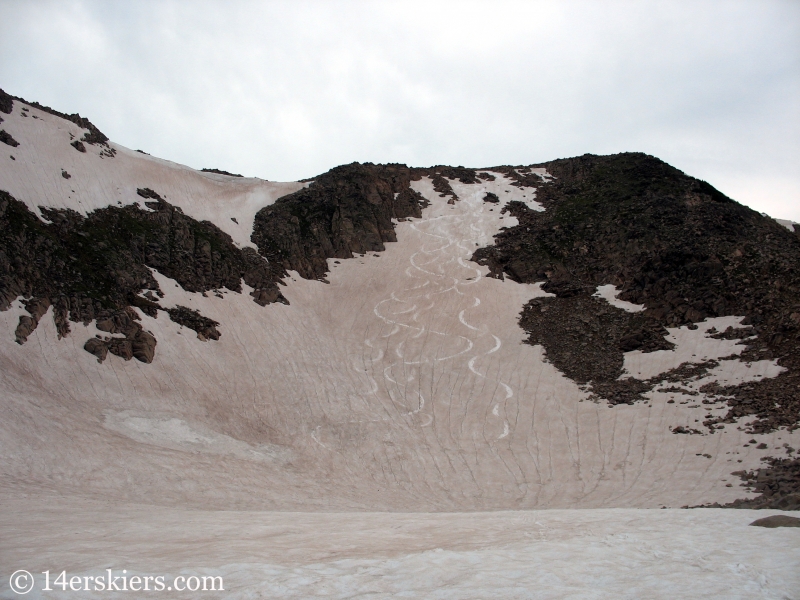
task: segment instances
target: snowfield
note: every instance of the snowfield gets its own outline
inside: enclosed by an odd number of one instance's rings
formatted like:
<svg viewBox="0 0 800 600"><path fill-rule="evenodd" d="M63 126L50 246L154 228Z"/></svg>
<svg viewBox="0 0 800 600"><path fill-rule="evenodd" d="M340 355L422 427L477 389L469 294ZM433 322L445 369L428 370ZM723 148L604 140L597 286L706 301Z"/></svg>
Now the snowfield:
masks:
<svg viewBox="0 0 800 600"><path fill-rule="evenodd" d="M159 272L153 273L165 295L162 306L187 306L220 323L221 340L207 342L166 317L141 315L141 325L159 340L152 365L110 356L102 364L82 347L98 328L78 323L59 341L50 310L22 347L13 341L22 303L0 314L0 593L13 599L6 576L15 570L67 570L86 577L109 568L143 574L211 574L224 576L228 592L208 598L676 598L796 598L800 583L799 530L747 527L749 522L776 511L682 510L678 507L749 497L732 471L758 468L776 446L800 446L800 430L755 436L768 447L759 450L739 423L711 435L673 435L675 426L699 428L710 411L695 397L654 389L648 402L613 407L590 401L588 392L556 370L540 346L527 345L517 319L525 302L545 294L539 287L486 277L489 269L469 261L474 251L517 220L500 210L515 199L538 211L534 190L516 188L499 172L494 180L470 185L450 182L460 200L449 206L426 177L411 186L431 202L421 218L396 223L397 241L382 252L329 262L328 282L303 280L294 272L281 290L291 304L256 305L248 292L190 293ZM200 172L116 146L113 158L88 145L84 155L68 144L84 130L35 108L23 119L17 104L2 126L20 142L0 164L0 186L38 213L38 207L70 208L84 214L104 206L144 202L135 189L150 187L193 218L212 221L242 246L249 245L255 212L307 184L270 182ZM726 317L670 331L675 350L625 356L626 376L652 378L682 363L726 358L692 389L714 380L727 383L778 375L774 361L742 362L736 341L710 338L709 330L740 326L740 317ZM640 308L617 299L614 286L601 286L598 296L627 311ZM81 593L73 597L117 597L111 593ZM500 197L497 204L482 201L488 191ZM27 598L50 597L35 590Z"/></svg>
<svg viewBox="0 0 800 600"><path fill-rule="evenodd" d="M280 197L303 188L305 183L276 183L253 178L240 178L199 171L108 142L117 155L112 158L106 155L102 146L86 144L86 153L77 152L70 144L71 139L79 140L86 131L73 123L29 106L30 117L21 117L20 102L15 102L15 110L4 116L2 127L22 143L16 148L6 147L13 161L3 154L0 172L0 188L26 204L30 210L40 216L39 206L50 208L69 208L83 215L103 207L136 204L146 210L145 199L136 194L138 188L153 188L167 201L198 221L208 220L230 235L238 246L256 247L250 240L255 213ZM62 171L71 177L65 178Z"/></svg>
<svg viewBox="0 0 800 600"><path fill-rule="evenodd" d="M681 510L606 509L479 512L475 513L271 512L201 511L138 505L115 505L71 497L40 497L34 500L20 496L2 498L5 509L0 515L4 543L0 555L4 572L24 566L41 580L46 569L82 577L103 575L109 567L117 575L164 575L167 583L177 576L222 576L225 592L143 593L140 597L263 599L349 598L484 599L594 599L753 598L796 599L800 583L798 529L765 529L747 524L774 511L709 509ZM130 598L132 592L40 592L40 584L29 598ZM2 581L0 598L17 598Z"/></svg>

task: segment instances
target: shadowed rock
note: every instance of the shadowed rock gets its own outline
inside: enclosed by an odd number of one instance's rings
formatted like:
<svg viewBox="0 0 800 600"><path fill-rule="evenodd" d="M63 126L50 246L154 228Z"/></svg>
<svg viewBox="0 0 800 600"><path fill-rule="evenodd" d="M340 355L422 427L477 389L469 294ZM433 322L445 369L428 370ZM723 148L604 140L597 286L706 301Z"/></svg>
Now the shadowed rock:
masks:
<svg viewBox="0 0 800 600"><path fill-rule="evenodd" d="M4 130L0 130L0 141L12 147L18 147L19 143L8 133Z"/></svg>

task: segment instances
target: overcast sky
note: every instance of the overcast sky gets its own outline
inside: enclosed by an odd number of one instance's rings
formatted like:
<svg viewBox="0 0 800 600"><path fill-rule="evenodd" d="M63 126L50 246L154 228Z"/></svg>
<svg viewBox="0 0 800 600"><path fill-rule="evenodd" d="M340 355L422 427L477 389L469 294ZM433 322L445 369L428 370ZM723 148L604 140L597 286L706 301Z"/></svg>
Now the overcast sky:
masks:
<svg viewBox="0 0 800 600"><path fill-rule="evenodd" d="M797 0L689 2L628 1L492 2L168 2L1 1L0 86L11 94L88 117L115 142L197 168L215 167L275 181L310 177L339 164L358 161L479 166L526 164L587 153L648 152L710 183L733 198L774 216L800 221L800 4Z"/></svg>

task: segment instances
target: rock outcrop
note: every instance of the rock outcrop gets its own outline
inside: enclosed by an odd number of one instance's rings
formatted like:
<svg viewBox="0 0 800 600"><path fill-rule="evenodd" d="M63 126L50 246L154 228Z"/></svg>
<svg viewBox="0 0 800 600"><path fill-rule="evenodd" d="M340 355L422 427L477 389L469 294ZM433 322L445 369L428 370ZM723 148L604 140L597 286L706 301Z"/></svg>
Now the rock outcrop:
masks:
<svg viewBox="0 0 800 600"><path fill-rule="evenodd" d="M85 350L97 357L99 362L103 362L109 352L126 360L134 358L145 363L151 363L154 357L157 341L151 333L144 331L139 323L140 316L129 307L98 319L96 325L99 330L113 334L121 334L125 337L98 336L89 339L84 346Z"/></svg>
<svg viewBox="0 0 800 600"><path fill-rule="evenodd" d="M385 242L397 241L392 219L421 216L421 210L426 204L423 198L409 187L413 172L404 165L378 165L354 163L333 169L315 179L309 187L282 198L262 210L256 215L252 240L258 247L259 252L269 260L287 270L296 270L303 278L322 279L327 274L327 258L349 258L356 254L383 250Z"/></svg>
<svg viewBox="0 0 800 600"><path fill-rule="evenodd" d="M16 141L9 133L4 130L0 130L0 142L12 147L18 147L20 143Z"/></svg>
<svg viewBox="0 0 800 600"><path fill-rule="evenodd" d="M176 280L187 291L202 292L224 288L241 293L241 280L253 287L253 299L260 304L285 301L275 283L281 274L251 248L238 249L229 236L210 223L196 221L165 201L153 190L141 189L138 194L148 200L146 211L136 205L104 208L84 217L73 211L41 209L48 222L43 222L9 194L0 191L0 309L5 310L16 297L29 298L24 303L29 314L21 317L16 333L17 343L24 343L50 305L60 336L69 334L69 321L86 323L96 320L101 331L124 334L125 339L90 341L86 349L102 359L108 351L124 358L134 357L145 362L152 362L156 342L136 321L134 306L153 317L163 308L158 304L159 287L150 270L154 269ZM168 311L171 318L195 330L204 339L219 339L218 323L179 307Z"/></svg>
<svg viewBox="0 0 800 600"><path fill-rule="evenodd" d="M707 183L688 176L650 155L630 153L611 156L588 155L541 164L555 179L546 183L525 177L522 169L513 169L515 184L537 187L537 199L547 210L538 213L517 202L507 208L520 222L497 236L495 246L477 250L473 259L488 266L495 277L507 276L522 282L544 281L543 289L556 295L554 299L540 299L525 306L520 322L531 335L531 343L544 343L548 356L558 368L581 383L591 382L596 387L611 384L621 375L621 353L639 347L646 352L664 347L657 339L663 328L685 325L715 316L744 315L757 337L748 346L743 359L777 359L787 370L778 377L718 390L720 397L728 397L731 410L724 418L710 419L706 425L732 421L745 415L757 415L753 431L766 431L782 426L796 427L800 421L800 306L800 244L797 237L775 221L733 201ZM613 284L621 289L620 299L647 307L640 317L618 315L628 323L604 331L603 336L591 335L594 304L589 297L600 284ZM572 353L566 347L571 331L581 338ZM559 319L542 319L542 307L548 307ZM598 356L608 353L602 360L586 361L586 356ZM619 401L630 402L631 394L623 394ZM578 309L576 303L583 303L587 309Z"/></svg>
<svg viewBox="0 0 800 600"><path fill-rule="evenodd" d="M200 171L224 175L240 178L244 176L240 174L235 174L227 171L214 168L204 168Z"/></svg>

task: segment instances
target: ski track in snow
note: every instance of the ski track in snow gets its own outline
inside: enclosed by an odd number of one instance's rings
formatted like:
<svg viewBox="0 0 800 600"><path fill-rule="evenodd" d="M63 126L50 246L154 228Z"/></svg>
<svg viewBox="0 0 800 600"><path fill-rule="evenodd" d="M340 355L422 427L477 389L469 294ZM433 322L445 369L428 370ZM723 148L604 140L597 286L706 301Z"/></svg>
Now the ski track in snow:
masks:
<svg viewBox="0 0 800 600"><path fill-rule="evenodd" d="M432 396L437 397L432 370L434 363L463 358L470 372L483 379L487 379L487 375L476 370L475 363L482 357L496 352L503 346L500 337L467 321L465 316L470 309L481 305L481 297L469 295L468 290L483 277L481 269L467 262L475 246L486 239L485 204L477 195L473 194L463 200L462 210L455 214L423 219L411 224L410 228L421 237L420 250L412 254L405 272L410 281L402 290L395 291L374 306L373 313L392 330L363 342L373 348L379 338L387 341L385 352L403 359L384 368L384 380L389 383L387 391L395 405L408 409L407 415L419 415L428 427L434 420L433 405L424 413L425 404L421 389L430 387ZM440 321L443 314L436 311L437 305L449 306L454 301L469 305L457 312L458 321L464 327L457 333L440 332L417 324L426 320L426 316L433 315ZM512 388L504 381L488 378L497 385L490 387L489 402L493 402L501 387L505 392L504 402L513 396ZM414 344L427 331L444 338L435 345L430 343ZM480 344L489 337L494 341L493 346L484 352L472 355L476 344ZM510 434L509 422L504 420L497 439L505 438ZM452 348L464 347L453 353L439 354L446 342L452 342ZM395 368L403 371L402 382L391 376ZM413 354L401 350L409 340L414 347ZM413 331L411 338L401 337L403 331ZM496 403L492 414L497 417L500 404Z"/></svg>

